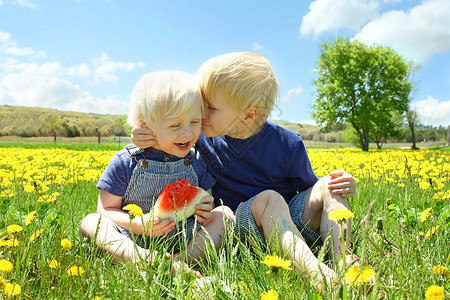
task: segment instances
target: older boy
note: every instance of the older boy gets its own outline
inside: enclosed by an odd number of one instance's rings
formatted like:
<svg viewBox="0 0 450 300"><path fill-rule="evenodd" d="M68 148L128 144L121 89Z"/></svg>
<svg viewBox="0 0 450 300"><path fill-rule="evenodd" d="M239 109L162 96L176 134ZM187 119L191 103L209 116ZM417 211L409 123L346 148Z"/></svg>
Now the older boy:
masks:
<svg viewBox="0 0 450 300"><path fill-rule="evenodd" d="M278 84L269 62L259 55L250 53L231 53L209 59L199 69L199 82L206 107L202 122L202 135L196 145L216 181L213 192L217 205L220 200L236 212L236 224L240 233L252 234L263 239L270 244L275 236L280 237L283 250L295 263L298 270L313 274L320 270L328 280L335 277L334 272L316 258L308 246L320 239L324 240L331 229L334 242L334 254L341 255L340 228L336 222L328 220L328 214L334 209L348 209L348 204L344 196L353 196L356 186L355 180L347 173L338 170L320 179L314 174L301 137L296 133L267 120L268 116L275 104L278 93ZM155 143L144 128L134 128L132 132L132 140L138 147L147 147ZM345 228L350 232L348 223Z"/></svg>

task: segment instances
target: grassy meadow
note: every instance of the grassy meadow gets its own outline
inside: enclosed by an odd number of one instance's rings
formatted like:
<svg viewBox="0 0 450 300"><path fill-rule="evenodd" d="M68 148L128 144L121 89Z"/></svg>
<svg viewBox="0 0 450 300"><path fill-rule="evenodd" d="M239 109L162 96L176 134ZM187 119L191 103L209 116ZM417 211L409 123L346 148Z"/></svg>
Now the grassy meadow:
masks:
<svg viewBox="0 0 450 300"><path fill-rule="evenodd" d="M171 260L161 259L159 264L114 264L78 233L79 225L83 217L96 209L97 195L96 182L112 156L118 150L115 144L101 146L80 144L65 146L49 144L36 146L0 143L0 298L35 299L242 299L442 299L450 297L450 252L448 234L450 227L450 148L418 151L392 149L365 153L356 149L312 149L308 151L313 168L319 177L337 169L345 169L358 180L357 194L349 202L354 216L352 220L352 251L360 258L360 267L338 268L339 280L317 291L307 277L288 269L270 268L263 262L267 255L282 254L275 249L268 250L257 244L246 246L229 236L225 238L220 251L208 250L206 258L195 267L205 277L198 281L193 275L171 274Z"/></svg>

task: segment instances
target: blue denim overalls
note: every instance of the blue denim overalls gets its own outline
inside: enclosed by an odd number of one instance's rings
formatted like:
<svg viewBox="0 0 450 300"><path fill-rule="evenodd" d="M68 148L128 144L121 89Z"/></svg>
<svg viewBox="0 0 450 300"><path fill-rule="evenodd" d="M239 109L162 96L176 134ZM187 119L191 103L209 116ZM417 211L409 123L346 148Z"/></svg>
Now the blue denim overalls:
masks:
<svg viewBox="0 0 450 300"><path fill-rule="evenodd" d="M185 159L179 159L175 161L169 161L175 157L168 155L164 155L164 162L149 160L144 158L139 159L133 172L124 197L122 201L122 207L132 203L142 208L144 214L149 212L165 185L180 179L188 179L192 185L199 186L198 178L193 167L190 163L194 156L194 152L192 150ZM135 236L137 245L145 248L149 248L151 243L168 242L169 252L172 248L175 253L183 250L192 239L194 231L198 231L201 227L201 223L196 222L193 216L182 222L179 222L171 232L163 236L157 237ZM133 160L136 155L145 153L142 149L137 148L133 145L128 145L127 147ZM122 234L126 235L131 238L130 232L119 229Z"/></svg>

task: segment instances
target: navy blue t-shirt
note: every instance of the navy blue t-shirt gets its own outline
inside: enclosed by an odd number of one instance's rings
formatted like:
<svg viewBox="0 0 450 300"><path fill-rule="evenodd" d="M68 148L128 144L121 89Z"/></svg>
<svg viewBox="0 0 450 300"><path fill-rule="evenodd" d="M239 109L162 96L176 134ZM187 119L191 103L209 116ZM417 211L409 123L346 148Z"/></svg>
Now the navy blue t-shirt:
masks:
<svg viewBox="0 0 450 300"><path fill-rule="evenodd" d="M124 148L115 154L105 169L97 184L97 188L102 189L114 195L123 197L125 194L133 172L137 164L137 162L143 158L143 154L136 155L136 160L130 157L128 150ZM191 166L193 167L198 178L199 186L205 190L209 189L214 185L215 181L213 177L208 172L204 162L200 161L195 157L191 162ZM168 161L175 161L183 159L153 148L147 148L145 151L145 160L152 160L161 162Z"/></svg>
<svg viewBox="0 0 450 300"><path fill-rule="evenodd" d="M209 172L217 181L212 190L216 205L220 204L220 199L234 211L240 203L246 201L262 191L270 189L279 192L288 203L297 192L303 191L313 186L317 182L318 178L313 171L303 142L299 134L268 120L259 133L247 139L235 139L228 136L222 136L210 138L201 135L196 145L200 155L200 160L205 161Z"/></svg>

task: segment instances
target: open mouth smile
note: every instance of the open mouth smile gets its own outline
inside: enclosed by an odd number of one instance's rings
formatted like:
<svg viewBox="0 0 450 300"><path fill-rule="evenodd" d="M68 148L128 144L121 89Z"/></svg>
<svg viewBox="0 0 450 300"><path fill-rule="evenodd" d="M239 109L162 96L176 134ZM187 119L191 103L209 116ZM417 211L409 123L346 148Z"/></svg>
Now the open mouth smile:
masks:
<svg viewBox="0 0 450 300"><path fill-rule="evenodd" d="M181 150L186 150L190 148L191 144L191 142L188 142L184 143L176 143L175 145Z"/></svg>

